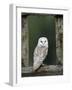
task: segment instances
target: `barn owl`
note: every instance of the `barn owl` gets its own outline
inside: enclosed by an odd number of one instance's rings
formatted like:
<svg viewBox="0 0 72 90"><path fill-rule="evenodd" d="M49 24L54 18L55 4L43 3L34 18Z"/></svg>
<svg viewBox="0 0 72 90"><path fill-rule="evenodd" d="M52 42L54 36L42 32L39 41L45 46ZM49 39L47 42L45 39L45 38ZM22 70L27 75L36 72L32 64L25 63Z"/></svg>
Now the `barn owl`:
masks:
<svg viewBox="0 0 72 90"><path fill-rule="evenodd" d="M37 70L43 63L43 62L46 57L48 53L48 39L45 37L40 37L38 41L38 43L34 51L33 64L33 71Z"/></svg>

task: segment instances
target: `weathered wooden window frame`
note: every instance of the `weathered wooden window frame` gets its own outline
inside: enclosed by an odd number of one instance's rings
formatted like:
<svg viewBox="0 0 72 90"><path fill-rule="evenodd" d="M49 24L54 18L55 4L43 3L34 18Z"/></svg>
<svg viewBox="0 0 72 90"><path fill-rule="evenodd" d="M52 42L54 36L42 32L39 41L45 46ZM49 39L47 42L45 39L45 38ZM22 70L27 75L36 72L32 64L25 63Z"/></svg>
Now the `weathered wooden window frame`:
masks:
<svg viewBox="0 0 72 90"><path fill-rule="evenodd" d="M22 5L10 5L10 35L9 33L10 37L10 64L9 62L10 69L9 74L10 72L10 76L9 80L10 84L14 86L14 85L18 85L27 83L31 84L32 83L36 83L37 81L36 79L38 78L40 81L40 82L48 80L49 84L51 82L55 83L60 82L70 81L69 80L67 77L69 77L69 73L67 73L67 71L69 72L69 61L66 60L66 55L65 50L66 52L66 45L65 47L67 37L66 37L68 30L67 32L68 28L68 19L69 15L67 14L69 14L69 10L65 8L53 8L49 7L47 8L43 7L45 8L41 7L25 7ZM63 54L64 56L63 55L64 63L63 67L64 69L64 75L62 76L55 76L49 77L51 76L45 77L36 77L36 78L34 77L26 78L22 78L21 75L21 12L30 13L35 13L50 14L63 14L64 18L63 20L63 24L64 38L63 37L64 45L64 50Z"/></svg>

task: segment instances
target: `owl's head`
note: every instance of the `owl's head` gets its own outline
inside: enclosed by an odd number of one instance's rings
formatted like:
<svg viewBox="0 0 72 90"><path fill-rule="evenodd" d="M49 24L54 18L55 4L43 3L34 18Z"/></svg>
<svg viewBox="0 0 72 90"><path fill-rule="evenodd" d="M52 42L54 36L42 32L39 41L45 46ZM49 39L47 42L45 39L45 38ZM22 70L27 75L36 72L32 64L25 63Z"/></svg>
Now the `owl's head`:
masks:
<svg viewBox="0 0 72 90"><path fill-rule="evenodd" d="M48 47L48 39L45 37L40 37L38 41L38 47Z"/></svg>

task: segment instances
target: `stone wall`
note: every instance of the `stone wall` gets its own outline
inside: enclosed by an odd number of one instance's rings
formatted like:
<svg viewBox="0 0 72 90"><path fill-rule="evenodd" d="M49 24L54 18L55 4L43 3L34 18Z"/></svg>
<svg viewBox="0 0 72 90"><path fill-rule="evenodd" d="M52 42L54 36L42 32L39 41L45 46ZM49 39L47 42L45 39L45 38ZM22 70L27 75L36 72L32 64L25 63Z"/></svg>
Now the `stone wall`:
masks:
<svg viewBox="0 0 72 90"><path fill-rule="evenodd" d="M63 16L62 15L60 16L61 15L55 17L56 29L56 51L57 59L57 63L62 64L63 64Z"/></svg>
<svg viewBox="0 0 72 90"><path fill-rule="evenodd" d="M22 16L22 27L21 40L22 38L21 43L21 48L22 46L21 51L21 56L22 62L22 66L26 66L25 67L29 66L29 45L28 47L29 43L28 32L28 25L27 16Z"/></svg>

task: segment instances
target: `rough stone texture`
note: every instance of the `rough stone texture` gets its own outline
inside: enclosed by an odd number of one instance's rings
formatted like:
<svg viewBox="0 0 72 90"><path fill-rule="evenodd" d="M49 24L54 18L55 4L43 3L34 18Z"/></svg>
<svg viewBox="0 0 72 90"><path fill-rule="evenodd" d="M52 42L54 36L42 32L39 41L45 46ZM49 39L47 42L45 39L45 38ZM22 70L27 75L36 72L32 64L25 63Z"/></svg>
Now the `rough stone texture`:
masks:
<svg viewBox="0 0 72 90"><path fill-rule="evenodd" d="M57 16L56 19L56 51L57 59L57 63L63 64L63 17L61 16Z"/></svg>
<svg viewBox="0 0 72 90"><path fill-rule="evenodd" d="M32 71L32 67L24 68L22 68L22 73L23 71L22 76L22 77L29 76L43 76L48 75L46 76L53 75L63 75L63 69L62 65L43 65L45 66L41 66L38 70L34 72Z"/></svg>
<svg viewBox="0 0 72 90"><path fill-rule="evenodd" d="M21 47L21 53L22 57L21 55L22 61L22 66L26 66L25 67L29 66L29 57L28 59L29 55L28 56L29 48L28 44L29 46L28 42L29 44L28 36L28 25L27 18L26 17L22 17L22 31L21 35L22 33L21 38L22 39L21 43L22 41L21 45L22 49Z"/></svg>

